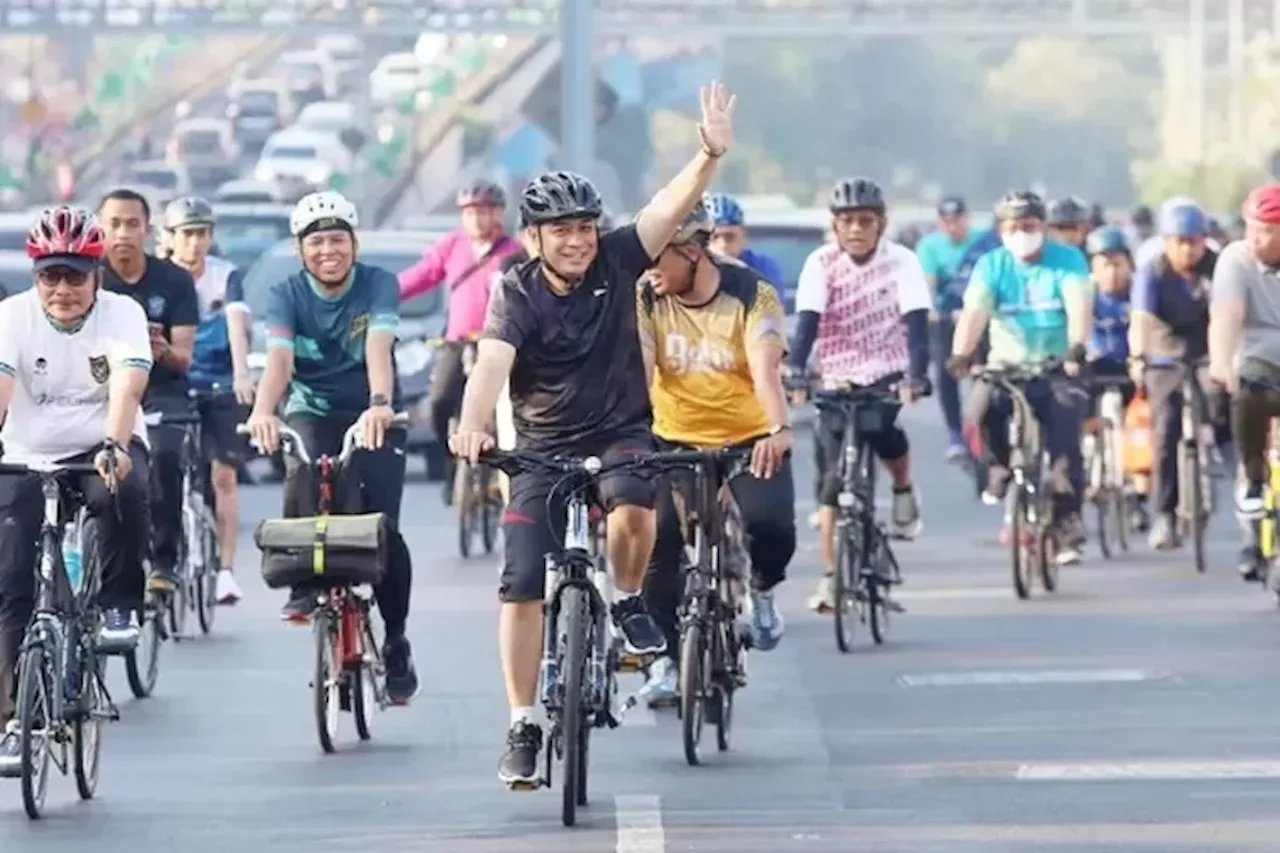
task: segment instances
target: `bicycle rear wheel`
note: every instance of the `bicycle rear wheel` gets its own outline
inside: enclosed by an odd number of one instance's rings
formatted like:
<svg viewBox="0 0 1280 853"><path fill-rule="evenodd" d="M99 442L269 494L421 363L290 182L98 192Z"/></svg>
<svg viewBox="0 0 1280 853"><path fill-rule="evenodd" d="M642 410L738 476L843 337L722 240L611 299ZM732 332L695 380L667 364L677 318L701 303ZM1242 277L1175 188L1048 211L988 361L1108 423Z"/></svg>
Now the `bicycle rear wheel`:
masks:
<svg viewBox="0 0 1280 853"><path fill-rule="evenodd" d="M856 538L846 529L836 531L837 547L835 571L831 578L832 589L833 622L837 648L842 653L848 653L853 645L856 615L852 606L853 593L856 588L856 578L857 566L861 553L860 537ZM861 524L857 520L849 524Z"/></svg>
<svg viewBox="0 0 1280 853"><path fill-rule="evenodd" d="M33 820L40 818L46 801L52 745L53 709L49 668L51 663L43 646L37 643L26 650L19 661L17 707L21 756L20 766L21 792L25 813Z"/></svg>
<svg viewBox="0 0 1280 853"><path fill-rule="evenodd" d="M81 678L79 693L80 710L73 723L72 731L73 743L73 769L77 791L82 800L89 800L95 795L98 782L102 728L104 719L107 715L105 696L102 689L100 670L100 660L91 648L81 648L79 667Z"/></svg>
<svg viewBox="0 0 1280 853"><path fill-rule="evenodd" d="M582 730L585 726L586 706L584 687L588 639L591 629L590 609L586 592L579 587L567 586L562 591L559 605L563 628L561 634L564 643L561 665L563 680L562 736L563 743L562 824L567 827L575 824L580 791L585 792L586 778L583 751Z"/></svg>
<svg viewBox="0 0 1280 853"><path fill-rule="evenodd" d="M338 648L339 635L337 626L328 608L320 608L312 616L314 646L314 666L312 678L314 716L318 739L323 752L334 753L341 707L341 690L344 674Z"/></svg>
<svg viewBox="0 0 1280 853"><path fill-rule="evenodd" d="M476 508L475 504L474 481L470 463L464 460L459 460L455 469L454 496L454 503L458 527L458 545L460 557L467 558L471 556L472 544L476 530Z"/></svg>
<svg viewBox="0 0 1280 853"><path fill-rule="evenodd" d="M197 616L202 633L206 635L210 633L214 624L217 604L217 577L221 564L215 524L212 519L206 518L202 528L201 542L203 551L203 567L195 578L195 600Z"/></svg>
<svg viewBox="0 0 1280 853"><path fill-rule="evenodd" d="M158 680L162 627L157 623L165 616L158 611L161 605L157 603L155 593L150 593L143 609L138 645L124 655L126 674L131 691L135 697L141 699L151 696Z"/></svg>
<svg viewBox="0 0 1280 853"><path fill-rule="evenodd" d="M737 680L741 667L741 652L734 622L722 619L718 624L717 638L714 659L717 663L714 669L717 681L713 687L718 705L715 719L717 747L720 752L726 751L730 748L735 699L738 684Z"/></svg>
<svg viewBox="0 0 1280 853"><path fill-rule="evenodd" d="M704 698L707 692L706 652L707 642L703 626L696 622L691 622L682 630L679 681L679 704L682 726L682 744L687 763L691 766L697 766L700 762L700 743L704 720Z"/></svg>

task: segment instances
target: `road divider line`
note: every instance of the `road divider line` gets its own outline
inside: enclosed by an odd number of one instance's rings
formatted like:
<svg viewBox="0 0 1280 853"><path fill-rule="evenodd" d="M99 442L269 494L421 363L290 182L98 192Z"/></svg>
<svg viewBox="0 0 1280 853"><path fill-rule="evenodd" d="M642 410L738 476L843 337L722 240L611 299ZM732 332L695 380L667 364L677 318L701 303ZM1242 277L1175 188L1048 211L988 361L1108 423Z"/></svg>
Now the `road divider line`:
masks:
<svg viewBox="0 0 1280 853"><path fill-rule="evenodd" d="M665 838L662 822L660 797L652 795L619 795L614 797L617 831L616 853L665 853Z"/></svg>
<svg viewBox="0 0 1280 853"><path fill-rule="evenodd" d="M1133 683L1173 679L1173 674L1168 672L1127 669L1107 670L1062 670L980 671L933 673L900 676L897 680L900 685L907 687L986 686L1001 685L1065 684Z"/></svg>
<svg viewBox="0 0 1280 853"><path fill-rule="evenodd" d="M1015 778L1026 781L1121 781L1125 780L1148 781L1182 781L1280 778L1280 760L1228 761L1202 761L1172 760L1147 762L1062 764L1042 763L1020 765L1015 772Z"/></svg>

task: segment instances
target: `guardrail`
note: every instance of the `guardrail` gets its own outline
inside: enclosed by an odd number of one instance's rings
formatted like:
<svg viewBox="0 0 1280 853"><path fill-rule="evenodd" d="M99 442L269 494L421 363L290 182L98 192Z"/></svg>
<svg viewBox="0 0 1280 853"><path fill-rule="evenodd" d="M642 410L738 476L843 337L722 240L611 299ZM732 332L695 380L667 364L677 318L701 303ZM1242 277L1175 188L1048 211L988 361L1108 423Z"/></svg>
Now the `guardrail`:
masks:
<svg viewBox="0 0 1280 853"><path fill-rule="evenodd" d="M415 182L416 177L426 159L461 122L464 110L469 106L481 104L489 98L500 84L518 72L550 41L550 37L540 37L526 41L511 42L494 56L478 74L462 83L458 91L423 115L418 126L412 153L402 170L379 199L374 199L370 205L375 225L383 225Z"/></svg>

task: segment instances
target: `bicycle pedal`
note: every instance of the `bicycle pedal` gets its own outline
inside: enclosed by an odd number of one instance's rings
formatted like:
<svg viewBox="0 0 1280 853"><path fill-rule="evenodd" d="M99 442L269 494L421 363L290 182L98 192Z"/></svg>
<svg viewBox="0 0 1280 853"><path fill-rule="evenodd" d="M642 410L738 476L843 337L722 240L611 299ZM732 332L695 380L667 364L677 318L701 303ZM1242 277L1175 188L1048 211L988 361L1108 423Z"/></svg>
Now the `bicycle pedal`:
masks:
<svg viewBox="0 0 1280 853"><path fill-rule="evenodd" d="M510 791L529 792L536 791L546 786L545 780L539 778L532 780L516 780L508 783L508 787Z"/></svg>
<svg viewBox="0 0 1280 853"><path fill-rule="evenodd" d="M651 709L656 710L676 707L679 703L679 697L657 699L647 702L647 706Z"/></svg>
<svg viewBox="0 0 1280 853"><path fill-rule="evenodd" d="M902 614L907 612L905 607L892 598L884 597L883 601L887 609L896 614Z"/></svg>
<svg viewBox="0 0 1280 853"><path fill-rule="evenodd" d="M645 656L626 654L622 654L618 659L616 671L622 673L631 673L640 672L646 669L649 663Z"/></svg>

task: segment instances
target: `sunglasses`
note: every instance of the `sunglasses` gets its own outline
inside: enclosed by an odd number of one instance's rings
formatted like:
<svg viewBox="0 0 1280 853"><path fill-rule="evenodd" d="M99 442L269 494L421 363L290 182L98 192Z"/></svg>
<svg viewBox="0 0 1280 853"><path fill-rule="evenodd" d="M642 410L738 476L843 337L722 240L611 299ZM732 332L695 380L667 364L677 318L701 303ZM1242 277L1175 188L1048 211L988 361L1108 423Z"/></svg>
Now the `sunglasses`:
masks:
<svg viewBox="0 0 1280 853"><path fill-rule="evenodd" d="M79 287L85 285L92 277L91 273L82 271L67 267L52 267L39 270L36 274L37 281L44 287L57 287L61 282L73 287Z"/></svg>

